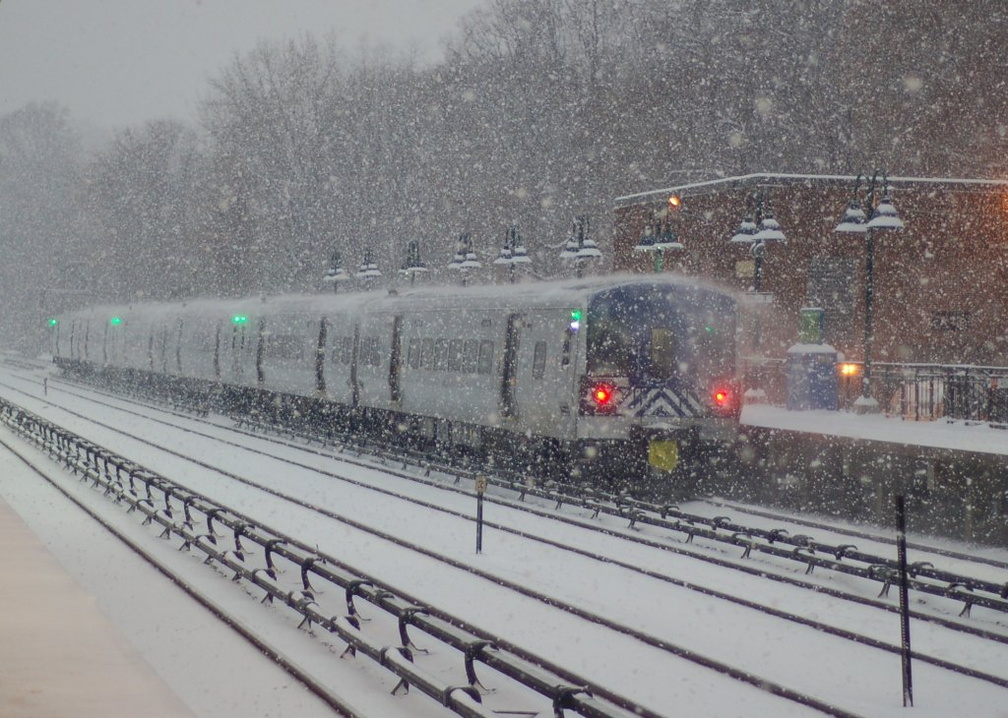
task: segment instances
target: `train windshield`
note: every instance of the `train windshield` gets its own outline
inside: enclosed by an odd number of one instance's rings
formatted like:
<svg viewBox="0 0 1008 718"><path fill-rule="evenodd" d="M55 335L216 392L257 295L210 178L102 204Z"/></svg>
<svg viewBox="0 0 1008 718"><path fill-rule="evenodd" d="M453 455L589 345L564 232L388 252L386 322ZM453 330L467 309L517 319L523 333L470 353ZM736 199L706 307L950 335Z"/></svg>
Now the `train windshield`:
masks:
<svg viewBox="0 0 1008 718"><path fill-rule="evenodd" d="M735 306L731 299L719 294L695 287L645 285L615 288L595 295L589 302L587 314L587 374L597 376L621 376L631 378L634 382L680 378L707 383L714 379L733 375L735 363Z"/></svg>

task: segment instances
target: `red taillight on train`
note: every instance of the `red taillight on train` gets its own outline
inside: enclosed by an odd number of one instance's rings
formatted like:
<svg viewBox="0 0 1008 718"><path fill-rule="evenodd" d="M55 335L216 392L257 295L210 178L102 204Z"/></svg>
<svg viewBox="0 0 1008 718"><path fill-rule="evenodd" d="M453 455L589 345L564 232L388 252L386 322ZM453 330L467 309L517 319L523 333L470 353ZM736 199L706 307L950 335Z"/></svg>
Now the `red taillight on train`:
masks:
<svg viewBox="0 0 1008 718"><path fill-rule="evenodd" d="M579 413L586 416L599 415L609 415L617 412L622 398L616 383L610 380L604 380L583 375L580 379L580 388Z"/></svg>
<svg viewBox="0 0 1008 718"><path fill-rule="evenodd" d="M598 383L592 389L591 396L597 408L602 408L607 406L612 400L615 389L614 385L603 383Z"/></svg>
<svg viewBox="0 0 1008 718"><path fill-rule="evenodd" d="M711 390L710 395L710 404L715 414L722 417L737 417L741 409L740 395L736 386L729 382L715 384Z"/></svg>

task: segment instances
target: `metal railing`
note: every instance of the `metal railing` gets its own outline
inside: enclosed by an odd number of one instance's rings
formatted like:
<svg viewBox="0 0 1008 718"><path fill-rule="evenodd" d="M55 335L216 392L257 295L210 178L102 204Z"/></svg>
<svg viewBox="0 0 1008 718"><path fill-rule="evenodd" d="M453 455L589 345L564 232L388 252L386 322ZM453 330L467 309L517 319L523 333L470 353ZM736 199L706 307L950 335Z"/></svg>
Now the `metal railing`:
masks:
<svg viewBox="0 0 1008 718"><path fill-rule="evenodd" d="M872 364L871 393L886 414L916 420L950 419L981 422L1008 426L1008 367L876 362ZM760 391L769 404L784 405L787 394L785 362L780 359L749 359L742 362L745 389ZM838 365L839 408L849 410L862 391L861 377L863 368L859 362L845 362L849 373L841 373Z"/></svg>
<svg viewBox="0 0 1008 718"><path fill-rule="evenodd" d="M200 551L211 562L233 573L233 580L253 585L263 592L263 602L282 604L301 615L301 625L316 625L346 643L346 654L368 656L400 679L393 693L414 687L455 713L468 718L489 718L498 714L482 703L484 688L474 668L477 663L548 701L557 718L569 712L587 718L629 718L633 716L657 717L652 712L544 660L539 659L432 606L425 605L401 591L297 539L281 533L63 429L0 398L0 421L40 447L68 470L144 517L144 523L160 526L162 538L181 538L183 549ZM455 683L425 670L415 662L416 647L409 634L409 626L457 652L457 660L464 672ZM399 644L387 644L365 633L356 600L366 603L398 624ZM345 598L345 612L326 611L319 594ZM300 589L292 590L281 583L280 574L293 570L300 578ZM324 582L328 590L315 590Z"/></svg>

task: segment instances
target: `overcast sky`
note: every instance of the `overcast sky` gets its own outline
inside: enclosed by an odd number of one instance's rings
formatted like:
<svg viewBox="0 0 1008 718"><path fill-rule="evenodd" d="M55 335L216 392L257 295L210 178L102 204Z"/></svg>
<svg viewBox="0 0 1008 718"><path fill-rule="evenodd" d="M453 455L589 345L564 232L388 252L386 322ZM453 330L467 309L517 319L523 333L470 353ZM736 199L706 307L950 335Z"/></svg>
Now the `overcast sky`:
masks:
<svg viewBox="0 0 1008 718"><path fill-rule="evenodd" d="M440 59L440 39L454 30L459 17L487 0L0 0L0 117L34 101L56 100L70 109L73 118L106 127L121 127L155 119L195 120L195 109L211 78L235 57L252 49L260 39L279 40L308 32L322 39L332 32L344 46L353 49L363 43L389 43L396 47L415 47L420 57L428 61Z"/></svg>

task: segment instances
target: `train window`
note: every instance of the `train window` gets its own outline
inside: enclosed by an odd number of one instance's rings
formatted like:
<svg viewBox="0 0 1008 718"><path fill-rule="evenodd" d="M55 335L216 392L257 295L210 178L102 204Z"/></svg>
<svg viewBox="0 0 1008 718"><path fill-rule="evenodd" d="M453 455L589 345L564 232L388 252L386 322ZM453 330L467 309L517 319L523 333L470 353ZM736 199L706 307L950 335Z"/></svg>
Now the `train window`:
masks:
<svg viewBox="0 0 1008 718"><path fill-rule="evenodd" d="M366 341L367 346L366 350L367 356L365 363L371 366L381 366L381 354L379 348L379 344L378 337L369 337Z"/></svg>
<svg viewBox="0 0 1008 718"><path fill-rule="evenodd" d="M477 366L479 351L479 342L475 340L466 340L464 344L461 369L463 373L475 373Z"/></svg>
<svg viewBox="0 0 1008 718"><path fill-rule="evenodd" d="M546 341L540 341L535 344L533 360L532 375L534 379L542 379L545 373L546 353Z"/></svg>
<svg viewBox="0 0 1008 718"><path fill-rule="evenodd" d="M408 366L412 369L417 369L420 365L420 338L414 338L409 340L408 344L407 361Z"/></svg>
<svg viewBox="0 0 1008 718"><path fill-rule="evenodd" d="M625 376L632 373L633 359L633 340L629 327L618 321L612 321L607 318L600 317L588 325L588 338L587 373L592 375L615 376Z"/></svg>
<svg viewBox="0 0 1008 718"><path fill-rule="evenodd" d="M435 370L439 371L443 371L447 369L448 346L448 339L440 338L436 340L434 349L435 353Z"/></svg>
<svg viewBox="0 0 1008 718"><path fill-rule="evenodd" d="M434 341L431 339L424 339L421 345L420 364L422 369L433 370L434 368Z"/></svg>
<svg viewBox="0 0 1008 718"><path fill-rule="evenodd" d="M489 374L492 372L493 360L493 342L488 340L480 341L479 348L479 354L477 370L479 374Z"/></svg>
<svg viewBox="0 0 1008 718"><path fill-rule="evenodd" d="M463 341L459 339L452 339L449 344L447 369L451 372L456 372L460 371L462 361L463 345Z"/></svg>
<svg viewBox="0 0 1008 718"><path fill-rule="evenodd" d="M677 357L675 335L670 329L656 327L651 329L650 342L650 375L654 378L666 379L673 376L676 369L675 362Z"/></svg>
<svg viewBox="0 0 1008 718"><path fill-rule="evenodd" d="M294 335L287 335L265 334L266 340L264 350L264 354L267 359L290 360L303 361L304 357L304 343L301 337Z"/></svg>

